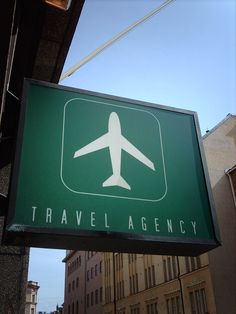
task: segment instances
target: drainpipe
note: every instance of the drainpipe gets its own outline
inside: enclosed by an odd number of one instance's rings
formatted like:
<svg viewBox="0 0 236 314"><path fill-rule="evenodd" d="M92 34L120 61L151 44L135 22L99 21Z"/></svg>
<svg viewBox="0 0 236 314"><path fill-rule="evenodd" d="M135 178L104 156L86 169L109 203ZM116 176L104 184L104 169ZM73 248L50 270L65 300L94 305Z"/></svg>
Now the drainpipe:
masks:
<svg viewBox="0 0 236 314"><path fill-rule="evenodd" d="M178 276L177 276L179 283L180 289L181 299L183 314L185 314L185 309L184 302L183 291L181 278L180 273L179 257L180 256L177 256L177 260Z"/></svg>
<svg viewBox="0 0 236 314"><path fill-rule="evenodd" d="M115 275L115 256L113 251L112 255L113 263L113 287L114 297L113 301L114 307L114 314L116 314L116 282L115 278L116 280Z"/></svg>

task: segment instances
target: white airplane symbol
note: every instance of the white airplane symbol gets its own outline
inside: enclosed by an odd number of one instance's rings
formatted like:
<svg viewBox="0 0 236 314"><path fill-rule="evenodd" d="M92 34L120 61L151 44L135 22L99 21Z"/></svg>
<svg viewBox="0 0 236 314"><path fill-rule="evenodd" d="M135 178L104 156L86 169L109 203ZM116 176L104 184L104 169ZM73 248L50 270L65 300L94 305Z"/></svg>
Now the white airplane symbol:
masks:
<svg viewBox="0 0 236 314"><path fill-rule="evenodd" d="M121 151L122 149L150 168L155 171L154 164L140 151L133 145L121 134L121 130L120 121L116 112L112 112L109 117L108 128L108 132L75 152L73 157L76 158L104 148L109 147L110 156L112 165L112 169L113 173L102 185L104 187L114 186L118 186L126 189L131 190L131 188L127 182L123 179L120 173L121 169Z"/></svg>

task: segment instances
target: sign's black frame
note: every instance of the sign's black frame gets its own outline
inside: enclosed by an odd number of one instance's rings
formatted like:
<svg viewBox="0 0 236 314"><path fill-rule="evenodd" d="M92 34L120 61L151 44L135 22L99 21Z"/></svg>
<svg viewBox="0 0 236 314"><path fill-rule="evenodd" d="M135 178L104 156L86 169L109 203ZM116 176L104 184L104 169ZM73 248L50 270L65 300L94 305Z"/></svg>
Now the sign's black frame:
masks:
<svg viewBox="0 0 236 314"><path fill-rule="evenodd" d="M25 78L20 115L16 148L14 165L11 177L10 189L9 206L4 228L3 240L3 244L20 246L84 250L120 252L169 255L192 256L196 256L217 247L221 244L219 229L217 221L215 208L210 183L204 151L201 139L201 136L197 113L193 111L185 110L125 98L59 85ZM26 98L28 87L33 84L71 92L77 92L88 95L126 102L137 105L162 109L174 112L177 112L193 116L194 120L198 144L209 201L211 212L212 224L215 236L214 239L201 241L200 239L172 237L167 237L140 235L125 233L121 233L106 231L91 231L56 228L44 228L28 226L16 225L12 228L11 223L14 213L16 199L17 185L20 163L21 150L23 139L23 135L26 106Z"/></svg>

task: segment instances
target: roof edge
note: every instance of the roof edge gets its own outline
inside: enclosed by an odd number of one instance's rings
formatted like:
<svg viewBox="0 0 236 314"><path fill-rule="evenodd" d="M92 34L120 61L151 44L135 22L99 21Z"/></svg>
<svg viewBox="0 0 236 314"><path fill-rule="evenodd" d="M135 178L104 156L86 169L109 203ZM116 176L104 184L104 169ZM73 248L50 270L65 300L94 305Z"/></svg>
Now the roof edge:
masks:
<svg viewBox="0 0 236 314"><path fill-rule="evenodd" d="M76 250L72 250L69 254L67 254L63 260L61 261L65 263L76 253Z"/></svg>
<svg viewBox="0 0 236 314"><path fill-rule="evenodd" d="M201 137L204 139L214 132L217 129L228 120L228 119L234 117L232 118L236 118L236 115L229 113L224 119L214 126L211 130L207 131L208 132Z"/></svg>

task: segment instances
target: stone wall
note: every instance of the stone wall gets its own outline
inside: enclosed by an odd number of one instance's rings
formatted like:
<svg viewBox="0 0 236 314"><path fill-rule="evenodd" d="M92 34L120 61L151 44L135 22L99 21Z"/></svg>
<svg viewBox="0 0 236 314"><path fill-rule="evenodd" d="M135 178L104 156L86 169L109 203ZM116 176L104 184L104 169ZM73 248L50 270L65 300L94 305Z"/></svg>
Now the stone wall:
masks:
<svg viewBox="0 0 236 314"><path fill-rule="evenodd" d="M29 249L22 247L13 247L0 245L0 314L25 314L25 307L26 289L28 269L29 255ZM10 171L10 167L7 167L0 170L0 193L6 195L8 190ZM2 236L4 224L4 217L0 217L0 242L2 242Z"/></svg>

